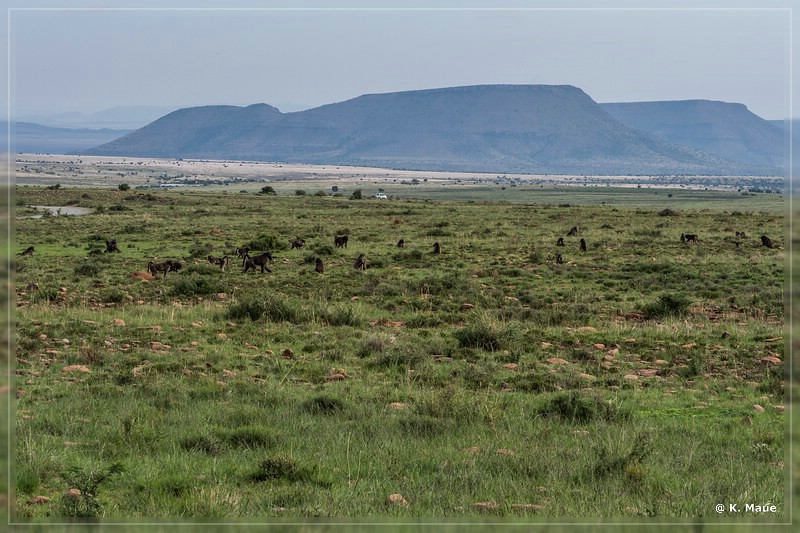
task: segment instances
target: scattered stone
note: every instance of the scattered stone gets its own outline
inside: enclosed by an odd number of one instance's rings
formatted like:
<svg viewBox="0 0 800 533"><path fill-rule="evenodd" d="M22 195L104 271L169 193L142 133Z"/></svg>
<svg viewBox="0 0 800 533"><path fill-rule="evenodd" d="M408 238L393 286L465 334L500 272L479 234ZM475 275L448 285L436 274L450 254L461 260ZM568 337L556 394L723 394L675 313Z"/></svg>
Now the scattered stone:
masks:
<svg viewBox="0 0 800 533"><path fill-rule="evenodd" d="M507 455L512 456L516 455L516 451L509 449L498 449L496 454L503 455Z"/></svg>
<svg viewBox="0 0 800 533"><path fill-rule="evenodd" d="M475 307L475 305L471 303L463 303L462 306L465 309L474 309Z"/></svg>
<svg viewBox="0 0 800 533"><path fill-rule="evenodd" d="M759 359L760 362L768 365L775 365L780 364L783 362L778 357L772 356L766 356Z"/></svg>
<svg viewBox="0 0 800 533"><path fill-rule="evenodd" d="M502 366L505 368L511 370L516 370L518 369L518 365L515 363L507 363Z"/></svg>
<svg viewBox="0 0 800 533"><path fill-rule="evenodd" d="M200 344L196 341L191 341L190 344L190 346L195 347L199 345Z"/></svg>
<svg viewBox="0 0 800 533"><path fill-rule="evenodd" d="M192 322L191 325L193 327L202 327L202 322Z"/></svg>
<svg viewBox="0 0 800 533"><path fill-rule="evenodd" d="M783 337L775 337L773 338L769 338L764 340L764 342L775 342L783 340Z"/></svg>
<svg viewBox="0 0 800 533"><path fill-rule="evenodd" d="M31 498L25 503L32 505L36 505L45 504L49 502L50 500L51 499L45 496L36 496Z"/></svg>
<svg viewBox="0 0 800 533"><path fill-rule="evenodd" d="M486 510L494 510L498 508L499 506L496 502L490 501L488 502L477 502L473 504L473 507L477 509Z"/></svg>
<svg viewBox="0 0 800 533"><path fill-rule="evenodd" d="M624 376L624 379L629 380L637 380L639 379L638 375L634 374L628 374Z"/></svg>
<svg viewBox="0 0 800 533"><path fill-rule="evenodd" d="M654 364L661 366L663 366L669 364L668 361L660 359L656 359L654 362Z"/></svg>
<svg viewBox="0 0 800 533"><path fill-rule="evenodd" d="M553 357L555 358L549 358L545 361L552 364L557 364L562 365L569 364L569 362L561 358L557 358Z"/></svg>
<svg viewBox="0 0 800 533"><path fill-rule="evenodd" d="M114 326L126 326L126 324L124 320L122 319L116 318L112 320L111 324Z"/></svg>
<svg viewBox="0 0 800 533"><path fill-rule="evenodd" d="M691 349L695 347L696 345L696 343L688 343L682 345L681 348L686 349Z"/></svg>
<svg viewBox="0 0 800 533"><path fill-rule="evenodd" d="M477 454L481 452L481 448L477 446L473 446L473 447L466 448L464 451L468 453L475 454Z"/></svg>
<svg viewBox="0 0 800 533"><path fill-rule="evenodd" d="M168 350L172 347L170 345L166 345L160 342L156 341L150 341L149 344L150 349L155 350Z"/></svg>
<svg viewBox="0 0 800 533"><path fill-rule="evenodd" d="M227 340L228 336L225 333L221 332L217 334L217 338L220 340Z"/></svg>
<svg viewBox="0 0 800 533"><path fill-rule="evenodd" d="M753 407L754 410L759 413L763 413L765 410L765 408L758 404L754 404Z"/></svg>
<svg viewBox="0 0 800 533"><path fill-rule="evenodd" d="M623 342L628 343L636 343L636 339L634 338L628 338L623 341Z"/></svg>
<svg viewBox="0 0 800 533"><path fill-rule="evenodd" d="M785 412L785 408L784 405L774 405L773 407L778 413L782 414Z"/></svg>
<svg viewBox="0 0 800 533"><path fill-rule="evenodd" d="M71 488L63 495L67 498L72 499L76 499L82 495L80 494L82 494L80 490L76 488Z"/></svg>
<svg viewBox="0 0 800 533"><path fill-rule="evenodd" d="M62 372L68 373L71 372L77 372L88 373L90 372L89 368L83 365L70 365L62 368Z"/></svg>
<svg viewBox="0 0 800 533"><path fill-rule="evenodd" d="M750 416L746 416L741 419L741 423L748 426L752 425L752 419Z"/></svg>
<svg viewBox="0 0 800 533"><path fill-rule="evenodd" d="M393 402L389 404L389 408L398 410L402 410L407 408L407 404L400 402Z"/></svg>
<svg viewBox="0 0 800 533"><path fill-rule="evenodd" d="M41 340L45 340L49 337L47 335L42 333L42 334L39 335L39 339Z"/></svg>
<svg viewBox="0 0 800 533"><path fill-rule="evenodd" d="M338 380L342 380L346 378L346 375L342 373L334 373L327 376L326 377L327 380L332 381Z"/></svg>
<svg viewBox="0 0 800 533"><path fill-rule="evenodd" d="M68 441L64 441L64 446L70 447L79 446L80 444L80 443Z"/></svg>
<svg viewBox="0 0 800 533"><path fill-rule="evenodd" d="M387 500L389 504L402 506L407 507L409 502L399 493L395 493L388 496Z"/></svg>
<svg viewBox="0 0 800 533"><path fill-rule="evenodd" d="M658 370L656 369L639 369L636 373L642 376L652 376L656 374L657 374Z"/></svg>
<svg viewBox="0 0 800 533"><path fill-rule="evenodd" d="M619 348L615 348L608 350L607 354L610 355L614 356L618 354L619 354Z"/></svg>
<svg viewBox="0 0 800 533"><path fill-rule="evenodd" d="M350 299L350 301L354 301L354 302L359 300L359 297L357 296L352 296Z"/></svg>
<svg viewBox="0 0 800 533"><path fill-rule="evenodd" d="M585 373L580 373L576 375L578 378L586 380L592 382L590 381L595 381L597 378L595 376Z"/></svg>
<svg viewBox="0 0 800 533"><path fill-rule="evenodd" d="M578 328L578 331L583 332L595 332L598 330L594 327L590 326L583 326Z"/></svg>
<svg viewBox="0 0 800 533"><path fill-rule="evenodd" d="M597 343L593 344L593 347L599 350L603 350L605 349L605 345L601 343Z"/></svg>
<svg viewBox="0 0 800 533"><path fill-rule="evenodd" d="M221 386L225 387L229 386L228 385L225 381L217 380L216 379L215 383Z"/></svg>

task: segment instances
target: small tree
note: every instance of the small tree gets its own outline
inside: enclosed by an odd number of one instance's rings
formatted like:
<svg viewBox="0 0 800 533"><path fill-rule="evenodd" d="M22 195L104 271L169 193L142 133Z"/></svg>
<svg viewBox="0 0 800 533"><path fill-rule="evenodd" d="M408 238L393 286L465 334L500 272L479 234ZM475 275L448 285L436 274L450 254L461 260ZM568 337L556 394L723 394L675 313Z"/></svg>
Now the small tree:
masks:
<svg viewBox="0 0 800 533"><path fill-rule="evenodd" d="M278 195L272 186L265 186L261 188L260 194L269 195Z"/></svg>
<svg viewBox="0 0 800 533"><path fill-rule="evenodd" d="M332 192L336 193L337 192L339 191L339 187L335 185L331 187Z"/></svg>
<svg viewBox="0 0 800 533"><path fill-rule="evenodd" d="M298 190L295 191L295 195L300 196L305 196L307 191L298 189Z"/></svg>
<svg viewBox="0 0 800 533"><path fill-rule="evenodd" d="M118 185L118 190L121 191L126 191L130 190L130 185L126 183L124 183Z"/></svg>
<svg viewBox="0 0 800 533"><path fill-rule="evenodd" d="M361 189L358 189L354 191L350 197L351 200L359 200L363 199Z"/></svg>

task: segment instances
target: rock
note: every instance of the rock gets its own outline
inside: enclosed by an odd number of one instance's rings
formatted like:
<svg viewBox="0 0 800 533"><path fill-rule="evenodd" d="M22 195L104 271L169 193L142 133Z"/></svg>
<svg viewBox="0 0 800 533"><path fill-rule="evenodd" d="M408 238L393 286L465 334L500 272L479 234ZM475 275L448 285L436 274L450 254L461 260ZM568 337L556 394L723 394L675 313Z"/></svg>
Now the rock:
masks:
<svg viewBox="0 0 800 533"><path fill-rule="evenodd" d="M36 505L45 504L49 502L50 500L51 499L45 496L36 496L31 498L25 503L32 505Z"/></svg>
<svg viewBox="0 0 800 533"><path fill-rule="evenodd" d="M722 335L721 333L721 338L727 338L731 336L731 334L729 332L725 331L723 331Z"/></svg>
<svg viewBox="0 0 800 533"><path fill-rule="evenodd" d="M688 343L682 345L681 348L686 349L691 349L695 347L696 345L696 343Z"/></svg>
<svg viewBox="0 0 800 533"><path fill-rule="evenodd" d="M595 376L585 373L580 373L576 375L578 378L589 381L595 381L597 378Z"/></svg>
<svg viewBox="0 0 800 533"><path fill-rule="evenodd" d="M601 343L595 343L597 344L593 344L593 347L599 350L603 350L605 349L605 345Z"/></svg>
<svg viewBox="0 0 800 533"><path fill-rule="evenodd" d="M149 344L150 349L155 350L168 350L172 347L170 345L166 345L160 342L156 341L150 341Z"/></svg>
<svg viewBox="0 0 800 533"><path fill-rule="evenodd" d="M63 496L69 499L76 499L82 495L80 494L82 494L80 490L76 488L70 488Z"/></svg>
<svg viewBox="0 0 800 533"><path fill-rule="evenodd" d="M658 370L656 369L639 369L638 371L637 369L637 374L643 376L652 376L656 374L657 374Z"/></svg>
<svg viewBox="0 0 800 533"><path fill-rule="evenodd" d="M475 307L475 305L471 303L463 303L462 306L462 308L467 309L474 309Z"/></svg>
<svg viewBox="0 0 800 533"><path fill-rule="evenodd" d="M481 452L481 448L477 446L473 446L473 447L466 448L464 451L471 454L477 454Z"/></svg>
<svg viewBox="0 0 800 533"><path fill-rule="evenodd" d="M758 404L754 404L753 407L754 410L759 413L763 413L765 410L765 408Z"/></svg>
<svg viewBox="0 0 800 533"><path fill-rule="evenodd" d="M88 373L90 372L89 368L83 365L70 365L62 368L62 372L68 373L71 372L77 372Z"/></svg>
<svg viewBox="0 0 800 533"><path fill-rule="evenodd" d="M569 364L569 362L561 358L557 358L553 357L555 358L549 358L545 361L552 364L557 364L562 365Z"/></svg>
<svg viewBox="0 0 800 533"><path fill-rule="evenodd" d="M326 375L326 379L330 381L341 380L346 379L346 375L342 373L334 373L327 376Z"/></svg>
<svg viewBox="0 0 800 533"><path fill-rule="evenodd" d="M637 342L635 338L628 338L623 341L623 342L628 343L635 343Z"/></svg>
<svg viewBox="0 0 800 533"><path fill-rule="evenodd" d="M400 402L393 402L389 404L389 408L398 410L402 410L407 408L407 404Z"/></svg>
<svg viewBox="0 0 800 533"><path fill-rule="evenodd" d="M126 326L126 324L124 320L122 319L116 318L112 320L111 324L114 326Z"/></svg>
<svg viewBox="0 0 800 533"><path fill-rule="evenodd" d="M509 449L498 449L496 454L503 455L507 455L512 456L516 455L516 451Z"/></svg>
<svg viewBox="0 0 800 533"><path fill-rule="evenodd" d="M192 322L191 325L193 327L202 327L202 322Z"/></svg>
<svg viewBox="0 0 800 533"><path fill-rule="evenodd" d="M235 376L235 372L225 369L223 369L222 372L222 376L225 377L233 377Z"/></svg>
<svg viewBox="0 0 800 533"><path fill-rule="evenodd" d="M638 375L633 374L629 374L624 376L624 379L629 380L637 380L639 379Z"/></svg>
<svg viewBox="0 0 800 533"><path fill-rule="evenodd" d="M774 405L773 407L778 413L782 414L785 412L785 408L784 405Z"/></svg>
<svg viewBox="0 0 800 533"><path fill-rule="evenodd" d="M546 349L552 346L552 343L551 343L543 341L539 344L542 349Z"/></svg>
<svg viewBox="0 0 800 533"><path fill-rule="evenodd" d="M220 340L227 340L228 336L225 333L221 332L217 334L217 338Z"/></svg>
<svg viewBox="0 0 800 533"><path fill-rule="evenodd" d="M759 362L766 364L767 366L780 364L783 362L778 357L772 356L765 356L761 358L760 357Z"/></svg>
<svg viewBox="0 0 800 533"><path fill-rule="evenodd" d="M748 426L752 425L752 419L750 416L746 416L741 419L741 423Z"/></svg>
<svg viewBox="0 0 800 533"><path fill-rule="evenodd" d="M775 337L773 338L769 338L764 340L764 342L775 342L783 340L783 337Z"/></svg>
<svg viewBox="0 0 800 533"><path fill-rule="evenodd" d="M388 495L387 502L392 505L398 505L406 507L408 506L408 502L401 494L397 493Z"/></svg>
<svg viewBox="0 0 800 533"><path fill-rule="evenodd" d="M607 354L610 355L614 356L618 354L619 354L619 348L615 348L608 350Z"/></svg>
<svg viewBox="0 0 800 533"><path fill-rule="evenodd" d="M578 328L578 331L583 332L595 332L598 330L594 327L590 326L583 326Z"/></svg>
<svg viewBox="0 0 800 533"><path fill-rule="evenodd" d="M486 502L477 502L473 504L473 507L477 509L486 510L494 510L498 508L499 506L496 502L490 501Z"/></svg>
<svg viewBox="0 0 800 533"><path fill-rule="evenodd" d="M502 366L505 368L511 370L516 370L518 369L518 365L515 363L507 363Z"/></svg>

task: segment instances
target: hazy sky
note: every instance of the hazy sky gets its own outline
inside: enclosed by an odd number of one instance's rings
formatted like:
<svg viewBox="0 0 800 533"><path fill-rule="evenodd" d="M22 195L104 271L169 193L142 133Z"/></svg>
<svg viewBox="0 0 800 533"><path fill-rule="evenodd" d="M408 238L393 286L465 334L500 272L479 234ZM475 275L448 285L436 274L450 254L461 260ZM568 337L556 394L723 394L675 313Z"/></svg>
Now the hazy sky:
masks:
<svg viewBox="0 0 800 533"><path fill-rule="evenodd" d="M784 118L790 114L790 22L800 9L798 0L706 1L702 5L718 9L673 9L697 2L624 1L605 4L631 9L562 9L586 6L603 7L603 2L518 1L502 4L513 9L471 10L493 2L455 1L424 2L417 5L449 7L453 10L359 9L359 2L344 2L354 10L152 10L165 2L41 1L4 0L14 9L2 15L10 18L10 39L5 24L0 25L11 51L1 61L10 78L12 116L43 112L93 112L116 106L141 105L174 106L269 103L286 112L344 100L364 94L474 84L570 84L581 88L597 102L704 99L743 103L764 119ZM25 10L33 5L44 7L137 6L131 10ZM219 7L223 2L170 2L170 6ZM414 5L407 2L361 1L367 6ZM236 6L275 6L279 3L244 1ZM295 8L303 2L283 2Z"/></svg>

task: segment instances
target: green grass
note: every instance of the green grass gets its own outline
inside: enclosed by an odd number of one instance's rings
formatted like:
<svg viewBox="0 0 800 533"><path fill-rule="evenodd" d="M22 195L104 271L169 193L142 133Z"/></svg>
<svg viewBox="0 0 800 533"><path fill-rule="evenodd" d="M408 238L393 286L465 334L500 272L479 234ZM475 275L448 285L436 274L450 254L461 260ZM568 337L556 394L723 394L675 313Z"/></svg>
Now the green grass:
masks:
<svg viewBox="0 0 800 533"><path fill-rule="evenodd" d="M269 196L60 188L17 188L18 214L25 215L24 205L80 205L102 209L89 216L16 219L17 251L34 244L34 257L16 257L16 306L15 514L20 520L92 515L106 519L167 518L343 519L544 520L578 517L590 520L713 517L715 503L775 503L784 518L785 431L783 365L771 366L760 358L786 359L784 321L784 250L759 247L758 236L766 234L784 246L784 216L765 200L754 209L707 190L669 199L678 216L659 216L665 204L628 206L628 191L604 191L606 205L550 190L551 205L412 200L381 202L317 196ZM250 242L272 248L272 274L244 273L236 260L223 272L205 263L205 255L222 255ZM183 270L150 281L133 276L152 260L184 261ZM92 254L98 243L116 237L121 254ZM78 501L64 495L75 483L92 488ZM581 233L558 248L554 242L574 225ZM348 249L333 249L334 235L350 234ZM701 245L681 244L680 233L699 233ZM356 272L352 261L365 252L369 269ZM287 249L294 237L307 240L302 250ZM314 257L323 257L325 274L314 273ZM386 502L395 493L402 494L409 506ZM47 504L27 504L34 495L50 497ZM442 255L431 255L433 241L441 243ZM577 250L581 236L589 243L587 253ZM725 518L755 518L751 512Z"/></svg>

